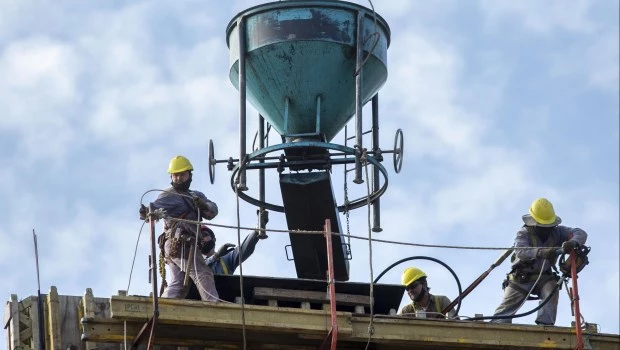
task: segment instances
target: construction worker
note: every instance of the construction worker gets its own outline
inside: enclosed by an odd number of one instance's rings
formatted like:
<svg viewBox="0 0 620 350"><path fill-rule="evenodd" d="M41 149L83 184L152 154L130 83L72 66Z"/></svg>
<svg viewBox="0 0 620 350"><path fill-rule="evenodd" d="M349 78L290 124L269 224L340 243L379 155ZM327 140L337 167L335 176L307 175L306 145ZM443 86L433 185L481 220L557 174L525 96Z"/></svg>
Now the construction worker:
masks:
<svg viewBox="0 0 620 350"><path fill-rule="evenodd" d="M427 283L427 276L421 269L414 267L409 267L404 270L401 278L401 282L404 286L412 302L402 308L400 314L406 316L410 316L418 318L447 318L442 312L451 302L450 299L442 295L434 295L429 293L430 289ZM455 318L456 314L455 309L450 309L447 315L448 318Z"/></svg>
<svg viewBox="0 0 620 350"><path fill-rule="evenodd" d="M547 297L551 298L538 312L535 322L540 325L554 325L556 319L559 291L554 289L559 277L553 273L551 268L555 263L560 252L567 253L586 242L587 234L584 230L560 225L562 219L555 214L554 208L551 202L544 198L538 198L531 204L528 214L522 216L524 223L523 227L517 232L514 244L515 248L531 247L533 249L516 249L512 257L512 268L503 284L504 290L503 300L493 315L501 317L490 321L500 323L512 323L512 316L517 312L531 292L539 296L542 303Z"/></svg>
<svg viewBox="0 0 620 350"><path fill-rule="evenodd" d="M160 248L163 248L164 258L160 258L160 262L165 261L169 268L171 276L170 284L161 283L164 289L161 297L174 298L184 298L189 290L189 281L186 277L187 273L198 288L202 300L214 301L218 300L218 294L216 289L212 270L205 262L200 253L195 250L197 234L199 247L207 243L208 239L201 235L198 225L175 221L169 218L179 218L187 220L199 221L203 219L212 220L218 213L218 208L216 204L208 199L202 192L190 190L193 167L189 160L182 156L175 156L169 163L168 171L170 175L172 187L167 189L159 195L156 201L152 203L155 209L164 209L166 218L164 220L164 231L159 240ZM145 219L147 215L147 208L142 205L140 209L140 218Z"/></svg>
<svg viewBox="0 0 620 350"><path fill-rule="evenodd" d="M219 274L232 275L239 265L239 248L233 244L227 243L221 246L216 253L215 248L215 242L216 240L214 232L210 229L206 227L206 232L210 237L213 244L204 247L202 253L207 256L205 261L211 268L215 274ZM268 237L262 232L255 230L246 237L241 245L242 257L242 261L245 261L254 251L259 239L264 239ZM259 210L260 227L265 227L268 221L268 212L265 210Z"/></svg>

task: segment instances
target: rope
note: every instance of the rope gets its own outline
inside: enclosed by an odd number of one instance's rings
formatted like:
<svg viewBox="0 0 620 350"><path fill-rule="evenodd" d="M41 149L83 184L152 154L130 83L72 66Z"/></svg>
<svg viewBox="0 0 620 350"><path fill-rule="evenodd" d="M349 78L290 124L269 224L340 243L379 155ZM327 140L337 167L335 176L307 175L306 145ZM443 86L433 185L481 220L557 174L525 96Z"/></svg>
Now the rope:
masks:
<svg viewBox="0 0 620 350"><path fill-rule="evenodd" d="M239 253L238 257L239 267L239 273L241 305L242 327L243 349L245 350L247 345L246 340L246 331L245 308L244 294L243 283L243 269L242 265L243 259L243 254L241 241L240 216L240 210L239 201L238 188L239 187L235 186L236 201L237 219L238 226L237 231L237 236ZM239 174L242 172L240 170Z"/></svg>
<svg viewBox="0 0 620 350"><path fill-rule="evenodd" d="M508 249L519 250L533 249L554 248L559 249L562 247L543 247L539 248L525 247L495 247L473 246L444 245L428 244L405 242L371 238L372 242L400 245L419 247L452 249L475 250L499 250L504 251ZM268 229L263 229L251 227L235 226L211 223L208 225L223 228L238 229L252 231L256 230L259 231L283 233L310 234L324 234L324 231L294 230ZM191 223L196 223L194 221L183 219L178 219L170 217L166 217L167 220ZM351 235L351 238L362 240L369 240L369 238L360 236Z"/></svg>
<svg viewBox="0 0 620 350"><path fill-rule="evenodd" d="M142 231L146 222L146 220L143 222L139 231L138 237L136 243L135 249L131 267L130 272L127 289L127 293L129 293L129 291L132 275L134 267L137 254L138 245L139 243Z"/></svg>
<svg viewBox="0 0 620 350"><path fill-rule="evenodd" d="M374 285L372 249L372 234L371 225L370 192L370 185L368 173L368 163L366 158L367 156L366 150L364 150L362 156L362 161L364 162L365 176L367 191L367 222L368 234L369 256L370 280L370 291L369 295L370 301L370 319L368 329L368 340L365 349L366 350L368 349L372 336L374 333L373 317L374 311Z"/></svg>

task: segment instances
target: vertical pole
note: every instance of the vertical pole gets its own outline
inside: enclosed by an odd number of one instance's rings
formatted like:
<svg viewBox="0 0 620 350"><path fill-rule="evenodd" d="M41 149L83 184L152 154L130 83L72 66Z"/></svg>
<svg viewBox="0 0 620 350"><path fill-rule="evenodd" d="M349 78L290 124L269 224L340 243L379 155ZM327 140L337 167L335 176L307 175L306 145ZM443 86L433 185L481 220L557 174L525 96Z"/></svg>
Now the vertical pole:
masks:
<svg viewBox="0 0 620 350"><path fill-rule="evenodd" d="M375 94L372 99L372 148L375 159L378 157L377 153L380 149L379 144L379 103L378 94ZM373 223L372 232L381 232L382 230L380 222L380 197L379 197L373 201ZM378 191L380 187L380 175L379 168L373 165L373 193Z"/></svg>
<svg viewBox="0 0 620 350"><path fill-rule="evenodd" d="M157 271L158 271L157 265L156 250L155 222L154 213L155 209L153 203L149 203L149 218L150 230L151 252L151 264L152 266L151 271L152 287L153 309L153 316L150 330L150 334L147 349L150 350L153 348L154 343L155 329L159 314L158 305ZM189 270L185 273L189 274Z"/></svg>
<svg viewBox="0 0 620 350"><path fill-rule="evenodd" d="M331 350L337 350L338 325L337 323L336 304L335 285L334 274L332 242L332 238L331 225L330 219L325 220L324 232L326 240L327 250L328 278L330 301L331 327Z"/></svg>
<svg viewBox="0 0 620 350"><path fill-rule="evenodd" d="M41 350L45 350L45 344L44 321L45 315L43 309L43 303L40 291L40 277L39 270L38 251L38 247L37 238L34 228L33 231L33 235L35 254L37 281L38 288L37 293L37 298L38 330L38 340L39 346L37 347Z"/></svg>
<svg viewBox="0 0 620 350"><path fill-rule="evenodd" d="M247 191L246 174L246 170L242 163L245 161L246 151L246 73L245 58L246 54L245 35L245 21L243 17L240 17L237 24L238 28L239 44L239 91L240 95L239 134L240 147L239 166L239 181L236 188L241 191Z"/></svg>
<svg viewBox="0 0 620 350"><path fill-rule="evenodd" d="M259 170L259 199L262 205L265 201L265 169L261 167ZM263 150L265 143L264 141L265 137L265 121L263 116L259 114L259 123L258 128L259 140L259 144L258 148ZM259 229L266 229L262 223L261 216L265 210L265 208L261 206L259 209ZM259 231L259 237L266 237L266 231ZM264 159L259 159L259 163L264 163Z"/></svg>
<svg viewBox="0 0 620 350"><path fill-rule="evenodd" d="M355 147L356 151L355 168L355 176L353 180L354 183L359 184L363 183L362 174L361 156L362 146L362 101L363 97L362 84L362 76L363 72L362 69L363 53L362 26L364 15L362 12L358 12L357 21L356 46L356 59L355 92L356 136L356 142Z"/></svg>
<svg viewBox="0 0 620 350"><path fill-rule="evenodd" d="M572 295L573 303L575 314L575 321L577 344L577 350L583 350L584 346L581 327L581 317L579 303L579 299L577 278L578 278L576 270L576 253L573 249L570 253L571 275L573 291Z"/></svg>

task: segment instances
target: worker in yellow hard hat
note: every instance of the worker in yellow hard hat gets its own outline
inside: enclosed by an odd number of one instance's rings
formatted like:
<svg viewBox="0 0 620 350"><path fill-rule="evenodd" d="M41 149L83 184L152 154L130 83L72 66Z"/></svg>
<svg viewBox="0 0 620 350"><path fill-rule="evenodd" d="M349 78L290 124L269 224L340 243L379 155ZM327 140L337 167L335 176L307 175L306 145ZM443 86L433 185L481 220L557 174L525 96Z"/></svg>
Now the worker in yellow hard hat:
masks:
<svg viewBox="0 0 620 350"><path fill-rule="evenodd" d="M456 313L453 308L448 311L446 316L442 311L451 303L450 299L442 295L434 295L429 293L430 289L427 283L427 276L421 269L414 267L409 267L404 270L401 279L402 286L404 285L412 303L404 306L400 312L400 315L421 318L456 318Z"/></svg>
<svg viewBox="0 0 620 350"><path fill-rule="evenodd" d="M558 299L558 291L554 289L559 277L553 273L551 267L555 264L559 252L567 253L586 242L587 234L584 230L560 225L562 221L556 214L552 203L545 198L537 198L531 205L528 213L522 216L524 225L517 233L514 242L514 248L532 248L530 249L516 249L512 257L512 268L504 282L504 295L503 300L493 315L498 317L490 322L507 323L513 322L511 316L515 314L531 292L539 296L542 301L549 297L551 298L538 312L535 322L541 325L553 325L556 319Z"/></svg>
<svg viewBox="0 0 620 350"><path fill-rule="evenodd" d="M208 199L202 192L190 190L193 167L190 161L186 157L178 155L172 158L169 163L168 170L171 181L171 187L163 191L152 204L156 210L160 209L164 211L164 231L158 240L162 253L160 257L160 264L166 263L172 276L168 285L162 277L163 297L174 298L185 298L190 286L189 279L193 281L197 287L202 300L218 301L218 295L215 285L213 271L205 262L196 246L202 249L203 244L208 247L210 239L209 235L204 234L199 225L175 220L180 219L191 221L212 220L218 213L218 208L216 204ZM141 204L140 213L140 218L144 220L147 216L147 208ZM185 274L189 274L190 279L185 278ZM165 269L161 266L160 271Z"/></svg>

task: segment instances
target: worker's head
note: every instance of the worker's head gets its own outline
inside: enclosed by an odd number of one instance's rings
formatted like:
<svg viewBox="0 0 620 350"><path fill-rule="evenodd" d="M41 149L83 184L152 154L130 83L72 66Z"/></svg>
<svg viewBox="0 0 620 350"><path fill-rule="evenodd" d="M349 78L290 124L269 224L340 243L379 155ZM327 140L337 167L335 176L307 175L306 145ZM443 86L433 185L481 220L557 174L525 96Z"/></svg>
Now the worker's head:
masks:
<svg viewBox="0 0 620 350"><path fill-rule="evenodd" d="M427 276L421 269L414 267L409 267L404 270L401 278L401 282L404 286L411 300L418 302L421 301L430 289L427 284Z"/></svg>
<svg viewBox="0 0 620 350"><path fill-rule="evenodd" d="M554 208L551 202L545 198L538 198L534 200L529 209L529 213L522 216L522 218L526 226L530 226L534 228L535 232L541 236L545 240L554 229L557 226L561 223L561 218L555 214Z"/></svg>
<svg viewBox="0 0 620 350"><path fill-rule="evenodd" d="M171 178L171 184L173 188L179 191L186 191L189 189L192 179L192 173L193 167L189 160L186 157L178 155L171 159L169 163L168 172Z"/></svg>
<svg viewBox="0 0 620 350"><path fill-rule="evenodd" d="M214 250L216 242L216 238L214 233L209 227L205 225L201 225L202 236L201 249L201 253L205 255L210 256L214 253Z"/></svg>

